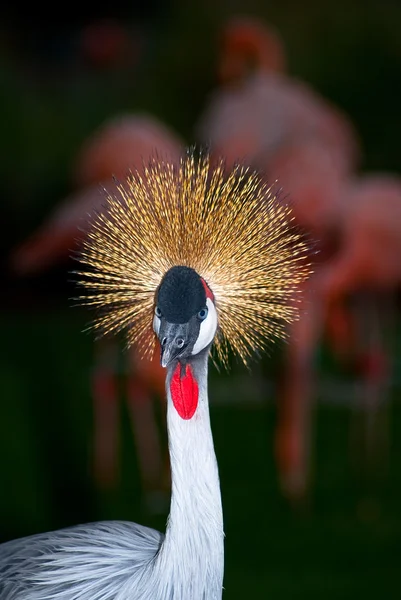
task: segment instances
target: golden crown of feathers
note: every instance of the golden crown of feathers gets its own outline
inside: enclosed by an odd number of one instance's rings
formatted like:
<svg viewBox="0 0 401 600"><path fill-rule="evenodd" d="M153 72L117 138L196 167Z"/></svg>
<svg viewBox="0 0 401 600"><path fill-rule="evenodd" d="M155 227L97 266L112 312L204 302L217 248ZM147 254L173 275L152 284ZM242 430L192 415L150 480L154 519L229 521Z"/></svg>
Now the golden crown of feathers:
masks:
<svg viewBox="0 0 401 600"><path fill-rule="evenodd" d="M118 185L118 193L107 197L105 210L94 217L79 259L86 267L78 272L87 293L81 300L99 310L92 327L104 334L127 330L128 345L135 343L143 357L150 356L155 349L155 336L152 331L155 293L163 276L173 265L191 266L204 278L214 295L219 318L219 332L214 343L218 358L226 365L229 346L247 364L254 351L263 349L270 339L285 335L285 324L299 317L295 293L311 271L307 256L307 245L295 226L290 208L258 174L238 165L227 175L223 160L213 167L207 153L196 154L190 149L177 166L154 156L141 172L132 172L126 182Z"/></svg>

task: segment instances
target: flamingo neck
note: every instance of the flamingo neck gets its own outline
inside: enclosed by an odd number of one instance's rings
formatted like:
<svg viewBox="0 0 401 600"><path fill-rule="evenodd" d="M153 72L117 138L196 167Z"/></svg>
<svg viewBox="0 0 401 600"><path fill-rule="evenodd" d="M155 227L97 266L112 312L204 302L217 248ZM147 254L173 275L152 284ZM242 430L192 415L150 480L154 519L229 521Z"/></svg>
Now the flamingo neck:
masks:
<svg viewBox="0 0 401 600"><path fill-rule="evenodd" d="M165 539L157 558L163 578L166 582L166 598L220 600L222 596L222 589L224 562L223 540L224 536L220 488L218 470L210 424L207 388L207 351L203 357L198 357L188 366L194 378L194 386L198 394L196 410L191 418L182 418L172 382L176 369L168 372L166 381L168 405L167 410L167 419L172 480L172 491L170 511ZM169 595L168 582L174 582L174 596ZM184 394L188 386L184 385ZM189 398L189 405L194 400ZM183 373L188 373L188 367Z"/></svg>

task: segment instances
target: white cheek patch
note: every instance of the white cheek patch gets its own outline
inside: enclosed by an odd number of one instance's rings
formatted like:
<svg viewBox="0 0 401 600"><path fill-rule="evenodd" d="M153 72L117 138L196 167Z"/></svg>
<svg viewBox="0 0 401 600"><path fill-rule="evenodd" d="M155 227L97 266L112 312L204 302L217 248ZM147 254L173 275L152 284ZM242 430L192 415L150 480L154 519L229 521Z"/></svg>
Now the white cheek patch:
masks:
<svg viewBox="0 0 401 600"><path fill-rule="evenodd" d="M153 329L157 336L158 336L160 328L160 318L155 315L154 314L153 323Z"/></svg>
<svg viewBox="0 0 401 600"><path fill-rule="evenodd" d="M200 325L200 329L198 337L194 345L192 352L193 355L197 354L203 349L211 343L216 332L218 322L217 313L214 305L210 298L207 298L206 303L208 310L207 318L203 320Z"/></svg>

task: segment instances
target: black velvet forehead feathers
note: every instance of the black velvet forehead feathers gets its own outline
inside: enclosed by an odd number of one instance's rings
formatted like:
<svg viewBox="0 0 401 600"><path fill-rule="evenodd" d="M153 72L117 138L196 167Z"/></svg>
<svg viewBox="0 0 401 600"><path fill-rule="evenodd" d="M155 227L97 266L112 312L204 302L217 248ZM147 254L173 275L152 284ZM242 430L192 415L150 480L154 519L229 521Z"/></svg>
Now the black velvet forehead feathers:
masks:
<svg viewBox="0 0 401 600"><path fill-rule="evenodd" d="M164 318L171 323L186 323L203 308L206 306L206 291L199 275L194 269L184 266L174 266L166 272L156 293L156 304L160 310Z"/></svg>

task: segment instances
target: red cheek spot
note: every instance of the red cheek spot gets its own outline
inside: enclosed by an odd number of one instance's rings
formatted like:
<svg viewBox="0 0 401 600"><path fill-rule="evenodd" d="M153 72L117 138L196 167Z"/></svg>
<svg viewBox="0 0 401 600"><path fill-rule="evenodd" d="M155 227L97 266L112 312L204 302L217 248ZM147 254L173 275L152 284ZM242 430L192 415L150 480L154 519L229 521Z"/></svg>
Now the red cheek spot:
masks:
<svg viewBox="0 0 401 600"><path fill-rule="evenodd" d="M214 295L203 278L201 278L201 281L205 290L206 294L206 297L211 299L211 300L214 304Z"/></svg>
<svg viewBox="0 0 401 600"><path fill-rule="evenodd" d="M185 365L185 370L178 362L170 382L170 390L174 406L182 419L187 420L191 419L195 412L198 404L199 390L198 385L190 365Z"/></svg>

